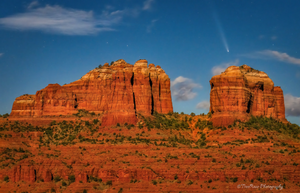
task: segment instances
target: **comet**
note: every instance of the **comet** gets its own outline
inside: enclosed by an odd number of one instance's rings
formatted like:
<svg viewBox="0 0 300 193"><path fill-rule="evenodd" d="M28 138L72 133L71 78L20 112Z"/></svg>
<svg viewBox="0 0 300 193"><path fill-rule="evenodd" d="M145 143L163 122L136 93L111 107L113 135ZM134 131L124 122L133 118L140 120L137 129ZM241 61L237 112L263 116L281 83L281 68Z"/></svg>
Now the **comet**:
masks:
<svg viewBox="0 0 300 193"><path fill-rule="evenodd" d="M217 13L215 12L213 12L213 16L216 23L217 28L219 32L221 39L226 51L229 53L229 47L226 39L225 34L219 19Z"/></svg>

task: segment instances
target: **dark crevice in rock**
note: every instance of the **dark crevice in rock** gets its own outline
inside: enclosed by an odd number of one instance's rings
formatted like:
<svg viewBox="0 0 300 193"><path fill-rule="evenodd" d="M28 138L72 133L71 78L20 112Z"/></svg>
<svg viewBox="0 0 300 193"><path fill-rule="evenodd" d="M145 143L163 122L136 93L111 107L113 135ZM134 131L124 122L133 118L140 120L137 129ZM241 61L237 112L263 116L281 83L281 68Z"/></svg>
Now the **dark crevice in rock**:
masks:
<svg viewBox="0 0 300 193"><path fill-rule="evenodd" d="M136 110L136 108L135 95L133 91L133 96L134 108L135 112Z"/></svg>
<svg viewBox="0 0 300 193"><path fill-rule="evenodd" d="M154 104L153 93L151 96L151 104L152 102L151 111L151 115L153 115L154 111Z"/></svg>
<svg viewBox="0 0 300 193"><path fill-rule="evenodd" d="M250 93L250 98L247 105L247 109L246 112L249 113L251 112L252 104L252 96Z"/></svg>
<svg viewBox="0 0 300 193"><path fill-rule="evenodd" d="M213 89L214 85L215 84L211 83L211 89Z"/></svg>
<svg viewBox="0 0 300 193"><path fill-rule="evenodd" d="M132 73L131 82L132 87L134 83L134 73Z"/></svg>
<svg viewBox="0 0 300 193"><path fill-rule="evenodd" d="M78 101L76 94L75 96L75 103L74 108L77 109L78 105L77 101Z"/></svg>
<svg viewBox="0 0 300 193"><path fill-rule="evenodd" d="M132 87L133 97L133 101L134 105L135 114L137 117L136 108L135 95L133 91L133 87ZM131 81L131 85L133 86L134 82L134 73L132 73Z"/></svg>
<svg viewBox="0 0 300 193"><path fill-rule="evenodd" d="M151 92L152 90L152 81L150 77L150 73L149 75L149 84L150 82Z"/></svg>
<svg viewBox="0 0 300 193"><path fill-rule="evenodd" d="M161 84L159 82L159 99L160 101L161 93Z"/></svg>
<svg viewBox="0 0 300 193"><path fill-rule="evenodd" d="M151 77L149 72L149 81L151 89L151 115L153 115L154 109L154 103L152 89L152 81L150 77Z"/></svg>
<svg viewBox="0 0 300 193"><path fill-rule="evenodd" d="M260 86L259 84L259 89L263 91L264 91L264 85L262 83Z"/></svg>

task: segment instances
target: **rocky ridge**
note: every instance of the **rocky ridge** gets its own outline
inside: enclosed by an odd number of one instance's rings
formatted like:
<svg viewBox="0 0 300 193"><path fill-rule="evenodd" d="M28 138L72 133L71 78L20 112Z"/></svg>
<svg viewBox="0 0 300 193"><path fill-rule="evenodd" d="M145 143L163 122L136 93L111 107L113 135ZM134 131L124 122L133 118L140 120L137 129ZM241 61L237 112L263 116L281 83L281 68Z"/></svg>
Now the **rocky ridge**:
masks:
<svg viewBox="0 0 300 193"><path fill-rule="evenodd" d="M42 117L71 115L77 113L80 108L97 114L101 114L103 125L113 125L119 123L124 123L135 124L137 121L136 115L139 113L145 115L151 115L155 111L161 113L173 112L170 87L170 80L167 74L160 67L153 64L148 65L147 60L139 60L133 65L127 63L121 59L109 66L107 62L102 68L97 68L89 72L80 79L72 83L61 86L58 84L50 84L45 88L39 91L34 95L24 95L15 99L10 116L14 120L24 117L32 117L36 119Z"/></svg>

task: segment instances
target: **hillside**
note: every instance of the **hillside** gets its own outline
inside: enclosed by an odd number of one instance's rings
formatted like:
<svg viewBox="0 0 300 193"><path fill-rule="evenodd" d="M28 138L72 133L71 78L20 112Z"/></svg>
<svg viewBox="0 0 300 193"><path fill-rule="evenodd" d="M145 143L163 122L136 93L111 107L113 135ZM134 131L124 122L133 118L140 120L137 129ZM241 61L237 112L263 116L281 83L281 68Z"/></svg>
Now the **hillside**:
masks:
<svg viewBox="0 0 300 193"><path fill-rule="evenodd" d="M246 122L236 122L226 127L215 127L209 121L211 114L194 116L176 113L162 114L154 112L153 116L145 117L138 113L138 121L137 125L124 124L111 126L102 126L95 113L81 110L73 117L74 121L53 122L48 126L35 126L25 123L10 121L5 118L1 118L0 135L0 192L129 192L221 192L238 192L250 190L236 188L241 184L259 186L263 184L283 187L282 192L298 192L300 187L300 127L294 124L284 124L275 119L263 117L252 117ZM267 191L269 188L260 188L260 191ZM258 188L251 188L255 192Z"/></svg>

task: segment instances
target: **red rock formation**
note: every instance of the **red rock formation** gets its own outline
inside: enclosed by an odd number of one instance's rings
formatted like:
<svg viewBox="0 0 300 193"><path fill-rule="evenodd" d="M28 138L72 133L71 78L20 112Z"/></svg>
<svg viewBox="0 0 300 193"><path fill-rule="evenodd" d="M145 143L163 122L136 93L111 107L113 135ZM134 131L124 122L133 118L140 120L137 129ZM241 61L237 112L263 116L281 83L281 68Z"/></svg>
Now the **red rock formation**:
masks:
<svg viewBox="0 0 300 193"><path fill-rule="evenodd" d="M13 114L21 116L33 116L35 100L35 95L30 95L26 94L16 98L13 104L12 110L13 109L14 109Z"/></svg>
<svg viewBox="0 0 300 193"><path fill-rule="evenodd" d="M15 182L17 182L21 180L29 182L35 182L36 180L36 172L33 168L33 166L24 165L20 165L16 167L15 167L13 171L12 177L12 181Z"/></svg>
<svg viewBox="0 0 300 193"><path fill-rule="evenodd" d="M280 120L286 123L283 93L280 87L274 87L273 81L269 78L267 74L261 71L255 70L245 64L239 67L233 66L229 67L222 73L213 77L210 81L211 88L210 99L210 111L212 114L212 121L215 126L228 125L233 123L235 119L246 120L252 115L257 116L263 116L275 118Z"/></svg>
<svg viewBox="0 0 300 193"><path fill-rule="evenodd" d="M110 66L106 63L102 68L97 68L89 72L80 79L72 83L61 86L58 84L50 84L45 88L39 91L34 95L23 95L15 100L10 117L15 120L18 117L40 117L66 115L71 115L78 112L78 109L85 109L85 110L103 114L102 125L112 125L118 123L124 123L135 124L137 120L136 115L138 113L149 115L156 111L160 113L166 113L173 111L170 88L170 80L168 76L159 66L156 67L151 63L148 69L146 60L139 60L133 65L127 63L123 60L118 60Z"/></svg>

